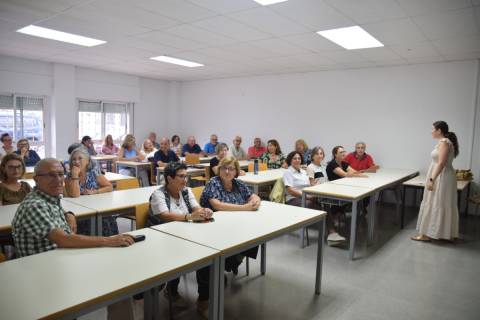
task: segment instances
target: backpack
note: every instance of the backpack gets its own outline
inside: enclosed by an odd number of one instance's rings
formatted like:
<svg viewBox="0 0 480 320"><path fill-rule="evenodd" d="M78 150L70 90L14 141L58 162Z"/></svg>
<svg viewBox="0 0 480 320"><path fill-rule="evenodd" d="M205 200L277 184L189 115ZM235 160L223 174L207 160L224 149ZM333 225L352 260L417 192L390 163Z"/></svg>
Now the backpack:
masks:
<svg viewBox="0 0 480 320"><path fill-rule="evenodd" d="M150 227L156 225L163 224L164 222L159 216L154 214L151 206L151 202L153 195L154 194L152 194L149 199L149 207L146 224L146 227ZM190 213L192 212L192 208L189 200L189 196L188 189L186 188L181 191L181 194L183 198L188 209L189 214ZM167 205L168 210L170 210L170 196L167 191L166 188L162 188L158 189L160 190L164 193L166 205Z"/></svg>

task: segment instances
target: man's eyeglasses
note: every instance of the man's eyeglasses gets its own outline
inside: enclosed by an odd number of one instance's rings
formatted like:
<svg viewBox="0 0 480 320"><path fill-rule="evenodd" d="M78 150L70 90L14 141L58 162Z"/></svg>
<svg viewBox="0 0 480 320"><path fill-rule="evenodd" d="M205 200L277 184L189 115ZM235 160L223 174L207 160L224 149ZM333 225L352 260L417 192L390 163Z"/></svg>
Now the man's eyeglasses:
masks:
<svg viewBox="0 0 480 320"><path fill-rule="evenodd" d="M180 177L178 178L186 180L188 179L188 175L184 174L185 175L176 175L176 177Z"/></svg>
<svg viewBox="0 0 480 320"><path fill-rule="evenodd" d="M56 172L58 173L54 173L38 174L34 175L37 177L47 177L51 179L56 179L54 178L60 179L64 179L64 173Z"/></svg>

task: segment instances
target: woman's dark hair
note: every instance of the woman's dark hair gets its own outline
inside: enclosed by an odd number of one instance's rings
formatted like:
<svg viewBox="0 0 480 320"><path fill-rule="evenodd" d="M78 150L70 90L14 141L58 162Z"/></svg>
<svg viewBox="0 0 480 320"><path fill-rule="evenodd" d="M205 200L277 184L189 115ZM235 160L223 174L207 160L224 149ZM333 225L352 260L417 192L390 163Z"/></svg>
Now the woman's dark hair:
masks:
<svg viewBox="0 0 480 320"><path fill-rule="evenodd" d="M335 160L336 155L339 149L344 147L342 146L335 146L332 150L333 161L334 160Z"/></svg>
<svg viewBox="0 0 480 320"><path fill-rule="evenodd" d="M0 141L2 141L2 143L5 137L9 137L10 136L9 133L3 133L0 137Z"/></svg>
<svg viewBox="0 0 480 320"><path fill-rule="evenodd" d="M448 139L452 142L454 149L454 153L455 157L457 157L459 153L459 146L457 137L455 133L454 132L450 132L449 129L448 124L444 121L437 121L433 123L433 125L436 130L440 130L444 137Z"/></svg>
<svg viewBox="0 0 480 320"><path fill-rule="evenodd" d="M0 165L0 180L5 182L8 178L6 170L6 165L8 161L15 160L21 162L22 170L22 177L25 173L26 169L25 164L23 158L15 153L11 153L6 155L2 158Z"/></svg>
<svg viewBox="0 0 480 320"><path fill-rule="evenodd" d="M179 162L169 162L164 169L164 173L165 185L169 184L168 183L168 177L172 178L173 180L176 176L178 171L181 170L187 170L187 166L183 163Z"/></svg>
<svg viewBox="0 0 480 320"><path fill-rule="evenodd" d="M270 139L269 141L268 139L267 145L268 147L268 144L272 144L276 149L275 153L276 155L280 155L282 152L279 144L277 140L275 139ZM268 153L268 148L267 151Z"/></svg>
<svg viewBox="0 0 480 320"><path fill-rule="evenodd" d="M91 138L91 137L87 135L88 136L83 136L81 140L82 143L84 143L92 139Z"/></svg>
<svg viewBox="0 0 480 320"><path fill-rule="evenodd" d="M303 163L304 159L302 154L301 153L296 151L293 151L289 153L286 159L286 162L288 166L291 166L291 163L294 156L298 154L299 155L301 159L301 163Z"/></svg>
<svg viewBox="0 0 480 320"><path fill-rule="evenodd" d="M177 135L173 135L171 139L171 141L173 144L176 138L177 140L177 137L180 141L180 137Z"/></svg>

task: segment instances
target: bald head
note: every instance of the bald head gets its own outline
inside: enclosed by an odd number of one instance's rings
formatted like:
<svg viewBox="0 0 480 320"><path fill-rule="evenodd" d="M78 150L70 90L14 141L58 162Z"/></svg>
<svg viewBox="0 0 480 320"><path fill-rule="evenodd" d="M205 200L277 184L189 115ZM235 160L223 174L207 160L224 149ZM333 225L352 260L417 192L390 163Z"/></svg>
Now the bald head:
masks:
<svg viewBox="0 0 480 320"><path fill-rule="evenodd" d="M167 153L170 147L170 142L168 138L164 137L162 138L161 138L159 143L160 145L160 150L161 150L165 153Z"/></svg>
<svg viewBox="0 0 480 320"><path fill-rule="evenodd" d="M34 178L36 185L37 189L51 196L56 197L60 196L63 192L64 176L64 169L61 163L57 159L51 158L46 158L39 161L36 165L34 169Z"/></svg>

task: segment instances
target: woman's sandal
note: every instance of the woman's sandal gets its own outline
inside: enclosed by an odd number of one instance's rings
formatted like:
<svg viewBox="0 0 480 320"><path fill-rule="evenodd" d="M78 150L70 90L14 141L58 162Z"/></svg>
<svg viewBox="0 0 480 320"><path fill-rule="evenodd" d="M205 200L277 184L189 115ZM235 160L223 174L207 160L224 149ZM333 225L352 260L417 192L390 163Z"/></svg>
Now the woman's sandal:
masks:
<svg viewBox="0 0 480 320"><path fill-rule="evenodd" d="M416 236L412 236L410 239L414 241L429 242L431 241L431 238L428 237L423 235L418 235Z"/></svg>

